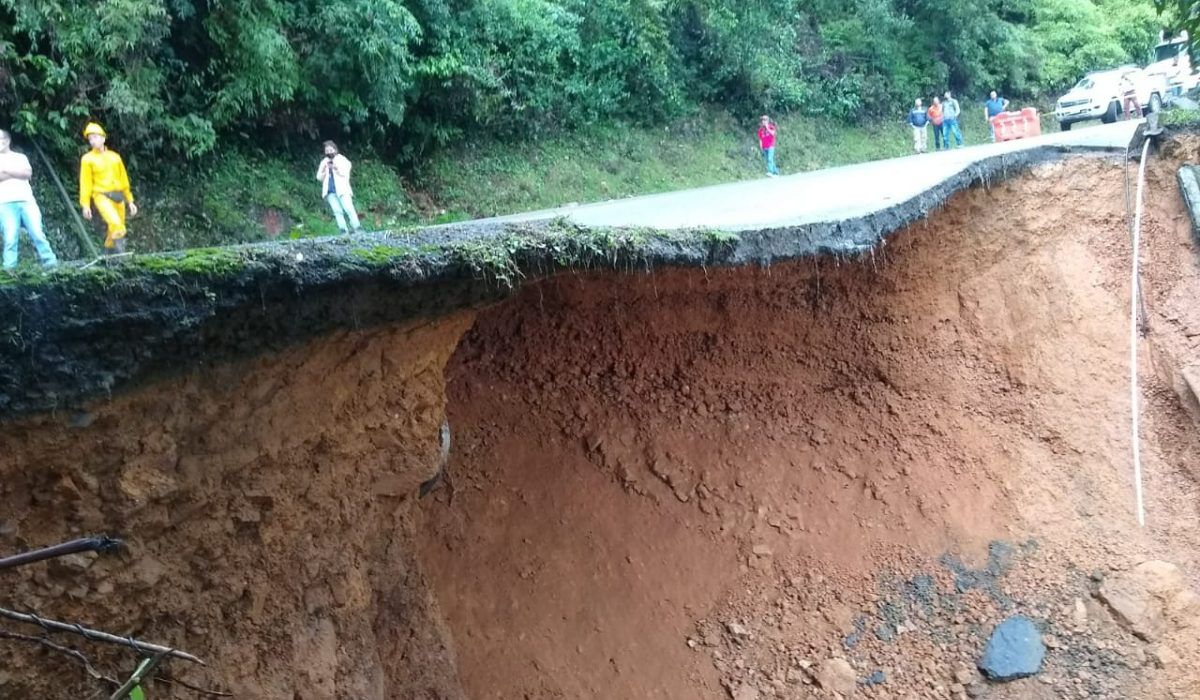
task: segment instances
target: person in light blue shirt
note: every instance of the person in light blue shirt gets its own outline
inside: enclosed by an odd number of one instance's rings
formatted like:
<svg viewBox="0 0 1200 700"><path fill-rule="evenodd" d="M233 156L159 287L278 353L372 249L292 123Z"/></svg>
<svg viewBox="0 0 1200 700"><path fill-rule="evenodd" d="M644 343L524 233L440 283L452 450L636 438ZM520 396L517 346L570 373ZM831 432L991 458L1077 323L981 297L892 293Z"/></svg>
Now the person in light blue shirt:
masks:
<svg viewBox="0 0 1200 700"><path fill-rule="evenodd" d="M958 100L954 98L951 91L947 90L945 94L945 99L943 103L943 125L942 123L944 145L947 150L951 148L950 140L951 134L955 138L957 146L962 147L964 143L963 136L958 124L961 108Z"/></svg>
<svg viewBox="0 0 1200 700"><path fill-rule="evenodd" d="M991 139L994 143L996 139L995 129L992 123L992 118L1006 111L1010 103L1008 99L1000 98L995 90L989 93L989 98L985 103L985 116L988 122L991 133Z"/></svg>

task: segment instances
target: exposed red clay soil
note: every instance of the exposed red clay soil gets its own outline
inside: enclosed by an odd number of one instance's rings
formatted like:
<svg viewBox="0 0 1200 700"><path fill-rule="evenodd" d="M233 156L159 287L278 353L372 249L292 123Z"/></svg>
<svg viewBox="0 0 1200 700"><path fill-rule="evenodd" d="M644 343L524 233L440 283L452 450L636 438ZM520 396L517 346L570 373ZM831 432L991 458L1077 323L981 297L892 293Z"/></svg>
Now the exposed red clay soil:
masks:
<svg viewBox="0 0 1200 700"><path fill-rule="evenodd" d="M1200 697L1200 680L1185 661L1153 669L1152 648L1121 629L1090 595L1092 571L1121 570L1151 558L1179 564L1194 583L1200 571L1199 433L1147 360L1143 445L1150 527L1137 531L1130 478L1127 289L1128 244L1120 164L1084 159L1043 168L1013 182L960 195L927 223L901 233L870 263L808 261L762 269L664 271L650 276L578 275L546 280L479 318L449 368L450 420L457 433L449 488L426 506L422 551L455 638L464 688L475 698L686 697L828 697L813 683L822 662L844 656L859 681L881 670L886 682L853 691L865 697L956 697L982 680L973 667L992 626L1014 611L1049 623L1052 645L1043 678L985 690L988 697ZM1169 165L1155 162L1145 231L1147 300L1155 340L1200 334L1194 252ZM980 589L956 596L944 553L981 567L991 540L1012 542L1017 562L996 586L1008 608ZM911 600L890 593L888 582L930 574L953 611L921 618ZM1172 624L1172 650L1196 663L1200 607L1181 610ZM883 607L910 621L891 642L875 634ZM1075 598L1093 615L1075 634ZM858 617L869 627L849 646Z"/></svg>
<svg viewBox="0 0 1200 700"><path fill-rule="evenodd" d="M68 416L49 416L5 428L0 467L0 548L13 552L102 531L127 537L131 549L122 557L79 557L0 573L0 607L35 610L45 617L69 620L174 646L207 660L207 669L172 661L170 674L196 685L251 699L323 700L335 698L461 698L451 641L413 553L408 502L437 465L437 431L444 414L443 367L471 316L462 315L419 327L340 335L274 357L207 371L95 406L87 428L68 428ZM28 645L0 641L0 698L86 699L105 687L63 656L33 652ZM106 673L127 677L137 664L135 655L59 635L58 641L83 649ZM147 689L149 698L197 698L195 692L157 682ZM0 628L34 635L37 629L0 622Z"/></svg>
<svg viewBox="0 0 1200 700"><path fill-rule="evenodd" d="M1200 430L1186 409L1188 368L1200 354L1200 269L1173 175L1190 142L1151 164L1143 265L1151 330L1141 370L1148 528L1136 528L1129 461L1128 247L1120 164L1087 158L1044 167L1000 186L963 192L927 222L900 232L868 262L802 261L765 269L661 270L652 274L572 273L532 284L499 306L422 325L337 335L272 357L197 372L95 405L87 416L45 416L5 426L0 468L0 554L102 531L127 537L131 549L119 557L82 557L0 573L0 604L173 645L207 659L205 669L172 661L168 674L240 698L298 700L345 698L832 698L1198 698L1200 659L1200 555ZM86 698L106 688L65 657L0 639L0 697ZM1042 623L1050 647L1041 676L1005 685L985 684L973 666L993 625L1015 613ZM129 674L137 657L58 635L112 676ZM438 427L448 413L453 436L447 475L428 498L417 500L417 489L438 467ZM1119 581L1148 559L1173 562L1181 573L1156 565L1153 592ZM150 684L151 699L199 697L178 685ZM37 630L0 620L0 630L37 634Z"/></svg>

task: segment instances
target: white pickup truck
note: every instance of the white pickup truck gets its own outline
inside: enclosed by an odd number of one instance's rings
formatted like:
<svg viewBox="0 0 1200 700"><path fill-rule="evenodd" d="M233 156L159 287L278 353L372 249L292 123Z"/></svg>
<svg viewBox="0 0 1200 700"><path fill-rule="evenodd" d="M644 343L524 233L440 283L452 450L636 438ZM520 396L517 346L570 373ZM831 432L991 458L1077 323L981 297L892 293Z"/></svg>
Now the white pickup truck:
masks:
<svg viewBox="0 0 1200 700"><path fill-rule="evenodd" d="M1144 113L1160 110L1167 91L1166 79L1162 73L1145 71L1135 66L1125 66L1120 68L1089 73L1067 93L1057 100L1055 114L1062 130L1069 130L1073 123L1097 118L1106 123L1115 122L1123 112L1122 95L1122 79L1127 78L1133 83L1138 100Z"/></svg>

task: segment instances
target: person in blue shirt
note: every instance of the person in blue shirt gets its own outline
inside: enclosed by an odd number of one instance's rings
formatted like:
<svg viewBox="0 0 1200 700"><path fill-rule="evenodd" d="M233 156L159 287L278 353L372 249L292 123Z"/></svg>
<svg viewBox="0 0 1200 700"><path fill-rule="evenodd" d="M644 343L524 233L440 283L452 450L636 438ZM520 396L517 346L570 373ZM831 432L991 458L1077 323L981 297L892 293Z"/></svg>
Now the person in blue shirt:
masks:
<svg viewBox="0 0 1200 700"><path fill-rule="evenodd" d="M991 121L992 118L1006 111L1010 103L1009 100L998 97L997 91L992 90L989 95L989 99L985 103L985 116L988 122L991 133L991 139L994 143L996 139L995 129Z"/></svg>
<svg viewBox="0 0 1200 700"><path fill-rule="evenodd" d="M914 103L914 107L909 113L908 120L913 132L914 146L915 152L919 154L927 151L927 131L926 126L929 120L928 115L924 107L921 99L917 98Z"/></svg>

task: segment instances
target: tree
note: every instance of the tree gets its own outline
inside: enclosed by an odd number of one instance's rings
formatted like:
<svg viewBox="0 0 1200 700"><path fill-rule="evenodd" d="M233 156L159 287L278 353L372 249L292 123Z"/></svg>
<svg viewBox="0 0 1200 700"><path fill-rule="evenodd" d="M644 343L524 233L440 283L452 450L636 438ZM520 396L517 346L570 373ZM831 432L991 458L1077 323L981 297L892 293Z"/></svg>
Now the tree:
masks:
<svg viewBox="0 0 1200 700"><path fill-rule="evenodd" d="M1161 22L1170 34L1177 34L1185 30L1189 35L1188 49L1190 53L1195 60L1195 43L1200 32L1200 2L1193 0L1153 0Z"/></svg>
<svg viewBox="0 0 1200 700"><path fill-rule="evenodd" d="M0 0L0 119L23 135L36 136L63 157L76 155L81 125L94 118L108 127L125 153L169 161L206 154L222 143L284 148L292 136L310 140L326 134L348 134L409 158L466 134L512 139L535 138L543 132L617 120L645 121L675 116L701 104L713 104L742 116L767 111L797 111L846 120L890 115L914 97L950 89L979 96L994 88L1011 95L1038 96L1072 83L1087 71L1144 59L1157 33L1155 6L1196 33L1197 3L1165 0L704 0L142 0Z"/></svg>

